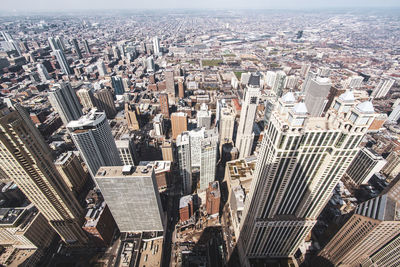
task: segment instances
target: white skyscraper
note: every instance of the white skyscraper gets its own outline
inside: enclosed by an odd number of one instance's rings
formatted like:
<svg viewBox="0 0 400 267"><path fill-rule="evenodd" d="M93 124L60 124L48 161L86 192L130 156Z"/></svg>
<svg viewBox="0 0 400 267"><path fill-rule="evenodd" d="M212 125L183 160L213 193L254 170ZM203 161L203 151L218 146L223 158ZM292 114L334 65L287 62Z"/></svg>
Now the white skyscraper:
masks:
<svg viewBox="0 0 400 267"><path fill-rule="evenodd" d="M72 120L76 120L80 118L82 114L82 109L77 96L74 90L69 83L61 83L55 85L50 91L48 95L49 100L54 109L58 113L62 120L65 125Z"/></svg>
<svg viewBox="0 0 400 267"><path fill-rule="evenodd" d="M397 123L397 122L400 118L400 99L397 99L394 103L392 107L392 111L389 116L388 118L388 122L393 123Z"/></svg>
<svg viewBox="0 0 400 267"><path fill-rule="evenodd" d="M155 71L155 67L154 58L151 56L147 58L146 61L146 66L147 72L153 72Z"/></svg>
<svg viewBox="0 0 400 267"><path fill-rule="evenodd" d="M80 119L72 121L66 126L70 133L73 140L89 170L90 174L94 177L101 166L121 166L122 164L114 139L111 132L111 129L104 112L98 112L94 109L87 114L81 117Z"/></svg>
<svg viewBox="0 0 400 267"><path fill-rule="evenodd" d="M229 143L233 142L233 135L234 131L235 119L236 115L231 107L222 107L220 113L219 123L220 143L221 145L225 143Z"/></svg>
<svg viewBox="0 0 400 267"><path fill-rule="evenodd" d="M102 166L98 171L95 179L114 218L120 231L123 232L162 231L164 230L163 216L164 217L154 171L153 166L150 164L146 166L133 166L129 165L123 166Z"/></svg>
<svg viewBox="0 0 400 267"><path fill-rule="evenodd" d="M60 66L62 71L66 74L71 75L72 73L70 67L64 54L62 51L63 50L55 50L54 53Z"/></svg>
<svg viewBox="0 0 400 267"><path fill-rule="evenodd" d="M310 84L312 79L314 79L318 77L317 73L310 71L309 70L306 76L302 85L302 92L306 93L308 88L309 88Z"/></svg>
<svg viewBox="0 0 400 267"><path fill-rule="evenodd" d="M253 127L254 122L260 94L260 89L259 84L255 83L248 85L245 90L244 99L243 98L239 125L237 131L235 146L239 149L239 158L244 158L250 155L254 138ZM252 80L252 78L249 79Z"/></svg>
<svg viewBox="0 0 400 267"><path fill-rule="evenodd" d="M358 103L346 97L339 97L334 100L334 108L330 109L325 117L310 117L304 103L296 103L293 93L287 93L276 105L266 128L249 194L249 198L246 202L241 223L241 231L238 243L239 254L241 259L241 266L250 266L253 261L260 261L270 258L293 256L300 244L310 232L317 218L329 199L332 191L357 153L358 146L373 120L375 115L372 103L368 102Z"/></svg>
<svg viewBox="0 0 400 267"><path fill-rule="evenodd" d="M107 71L104 63L103 60L101 60L97 62L97 68L100 76L105 76L107 73Z"/></svg>
<svg viewBox="0 0 400 267"><path fill-rule="evenodd" d="M39 63L37 65L37 70L39 74L39 76L42 82L45 82L49 80L50 78L50 76L47 70L44 66L43 64Z"/></svg>
<svg viewBox="0 0 400 267"><path fill-rule="evenodd" d="M210 182L213 182L215 179L216 171L216 167L218 148L218 137L219 139L218 133L214 127L214 130L209 130L205 132L204 139L201 144L201 155L200 178L200 191L205 191L208 187Z"/></svg>
<svg viewBox="0 0 400 267"><path fill-rule="evenodd" d="M202 142L204 139L205 132L205 128L199 128L189 131L190 143L191 163L191 167L200 167L201 165L201 146Z"/></svg>
<svg viewBox="0 0 400 267"><path fill-rule="evenodd" d="M279 71L276 73L276 77L274 83L271 88L274 93L275 91L275 93L277 97L281 97L282 95L283 90L285 86L286 75L285 72L281 71Z"/></svg>
<svg viewBox="0 0 400 267"><path fill-rule="evenodd" d="M178 163L179 167L180 175L182 179L182 190L184 195L191 194L192 190L192 178L191 163L190 140L189 133L187 132L183 132L177 136L176 142L178 153Z"/></svg>
<svg viewBox="0 0 400 267"><path fill-rule="evenodd" d="M356 89L360 87L361 87L362 83L364 78L360 76L351 76L345 81L345 85L344 87L348 89Z"/></svg>
<svg viewBox="0 0 400 267"><path fill-rule="evenodd" d="M203 103L200 108L200 109L197 113L197 127L200 128L205 127L206 129L210 129L211 123L211 111L208 110L208 106L204 103Z"/></svg>
<svg viewBox="0 0 400 267"><path fill-rule="evenodd" d="M377 87L374 90L371 95L371 97L376 98L381 98L385 97L393 85L395 81L394 79L385 79L381 80Z"/></svg>
<svg viewBox="0 0 400 267"><path fill-rule="evenodd" d="M311 79L308 86L307 90L305 93L305 103L308 111L311 116L316 117L321 116L324 109L328 101L327 97L330 91L332 84L330 79L326 78L316 77L315 79Z"/></svg>
<svg viewBox="0 0 400 267"><path fill-rule="evenodd" d="M153 38L153 46L154 54L157 55L160 53L160 46L158 37L157 36Z"/></svg>

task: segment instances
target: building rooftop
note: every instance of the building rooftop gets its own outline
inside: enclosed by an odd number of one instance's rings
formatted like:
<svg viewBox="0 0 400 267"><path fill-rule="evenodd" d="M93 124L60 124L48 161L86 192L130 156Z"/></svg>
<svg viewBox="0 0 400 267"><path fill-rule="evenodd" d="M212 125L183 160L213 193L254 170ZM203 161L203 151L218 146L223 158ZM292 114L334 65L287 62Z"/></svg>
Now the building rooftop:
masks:
<svg viewBox="0 0 400 267"><path fill-rule="evenodd" d="M99 112L95 109L92 109L88 114L84 115L80 118L77 120L71 121L67 124L66 128L70 128L73 130L84 129L91 128L95 126L99 123L104 120L106 116L104 112Z"/></svg>
<svg viewBox="0 0 400 267"><path fill-rule="evenodd" d="M104 166L100 167L96 175L96 179L107 178L119 178L134 177L138 177L151 176L153 169L153 167L149 165L145 166L138 166L126 165L124 166Z"/></svg>
<svg viewBox="0 0 400 267"><path fill-rule="evenodd" d="M179 207L179 208L183 208L189 205L189 203L193 200L193 196L191 195L186 195L188 196L184 196L180 198Z"/></svg>

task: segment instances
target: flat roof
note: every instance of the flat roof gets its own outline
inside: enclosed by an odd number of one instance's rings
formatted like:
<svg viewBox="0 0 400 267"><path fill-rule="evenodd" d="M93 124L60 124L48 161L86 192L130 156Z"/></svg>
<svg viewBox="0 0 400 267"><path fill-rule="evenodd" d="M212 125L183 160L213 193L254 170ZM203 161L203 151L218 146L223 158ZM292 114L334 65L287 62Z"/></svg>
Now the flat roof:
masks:
<svg viewBox="0 0 400 267"><path fill-rule="evenodd" d="M107 178L116 178L137 177L145 177L150 176L152 175L153 167L148 165L146 166L135 166L127 165L125 166L104 166L100 167L96 175L96 179ZM127 166L130 166L129 171Z"/></svg>

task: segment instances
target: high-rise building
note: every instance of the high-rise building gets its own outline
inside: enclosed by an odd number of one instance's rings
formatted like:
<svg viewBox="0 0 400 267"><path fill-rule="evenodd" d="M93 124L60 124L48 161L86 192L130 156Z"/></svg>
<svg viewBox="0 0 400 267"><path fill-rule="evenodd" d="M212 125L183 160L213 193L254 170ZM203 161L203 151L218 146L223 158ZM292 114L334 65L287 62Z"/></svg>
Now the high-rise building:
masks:
<svg viewBox="0 0 400 267"><path fill-rule="evenodd" d="M173 70L167 70L169 71L165 71L166 88L168 95L170 103L171 104L173 104L174 101L172 101L175 97L175 87L174 78L174 74Z"/></svg>
<svg viewBox="0 0 400 267"><path fill-rule="evenodd" d="M164 161L168 161L175 162L174 160L174 156L172 142L169 140L165 140L162 144L162 157Z"/></svg>
<svg viewBox="0 0 400 267"><path fill-rule="evenodd" d="M327 78L329 77L331 73L331 69L328 67L319 67L317 70L317 75L320 77Z"/></svg>
<svg viewBox="0 0 400 267"><path fill-rule="evenodd" d="M92 54L91 53L90 47L87 40L83 40L84 45L86 53L88 54Z"/></svg>
<svg viewBox="0 0 400 267"><path fill-rule="evenodd" d="M398 215L396 202L386 194L384 194L360 204L353 215L339 231L330 241L318 255L325 258L335 265L346 266L358 266L377 250L391 240L395 236L400 233L400 219Z"/></svg>
<svg viewBox="0 0 400 267"><path fill-rule="evenodd" d="M347 89L358 89L362 84L364 78L360 76L350 76L345 82L345 86L343 86Z"/></svg>
<svg viewBox="0 0 400 267"><path fill-rule="evenodd" d="M302 85L302 92L306 93L310 85L311 80L316 78L318 77L317 73L310 71L309 70L304 80L304 83Z"/></svg>
<svg viewBox="0 0 400 267"><path fill-rule="evenodd" d="M96 90L94 94L96 107L100 110L105 112L107 116L108 119L114 118L117 113L112 93L109 90L105 88L104 89Z"/></svg>
<svg viewBox="0 0 400 267"><path fill-rule="evenodd" d="M67 60L62 50L57 49L57 50L54 51L54 55L55 55L60 66L62 71L65 73L63 74L71 75L72 73L72 72L69 65Z"/></svg>
<svg viewBox="0 0 400 267"><path fill-rule="evenodd" d="M115 141L118 152L123 165L134 165L138 162L135 156L136 154L136 150L133 138L132 138L128 136L124 137L121 137L121 139Z"/></svg>
<svg viewBox="0 0 400 267"><path fill-rule="evenodd" d="M233 142L233 137L235 122L236 115L231 107L225 107L221 109L220 114L219 124L220 144L221 146L226 143L230 143Z"/></svg>
<svg viewBox="0 0 400 267"><path fill-rule="evenodd" d="M128 103L125 103L125 116L127 121L128 127L131 130L139 130L140 128L140 124L138 119L138 115L136 111L136 107Z"/></svg>
<svg viewBox="0 0 400 267"><path fill-rule="evenodd" d="M117 95L121 95L125 92L122 80L122 78L118 76L111 76L112 86L114 90L114 94Z"/></svg>
<svg viewBox="0 0 400 267"><path fill-rule="evenodd" d="M382 98L386 96L395 82L395 80L393 79L382 79L377 86L373 91L371 95L371 97L376 98Z"/></svg>
<svg viewBox="0 0 400 267"><path fill-rule="evenodd" d="M37 65L37 70L39 74L39 76L42 82L45 82L49 80L50 78L50 76L47 70L44 66L43 64L39 63Z"/></svg>
<svg viewBox="0 0 400 267"><path fill-rule="evenodd" d="M244 96L242 104L241 112L239 124L237 131L235 146L239 149L239 157L242 158L249 156L251 153L254 139L253 126L258 105L258 101L260 94L259 80L251 84L246 87Z"/></svg>
<svg viewBox="0 0 400 267"><path fill-rule="evenodd" d="M392 111L389 116L387 120L388 122L393 123L397 123L399 121L400 117L400 99L397 99L394 103L392 107Z"/></svg>
<svg viewBox="0 0 400 267"><path fill-rule="evenodd" d="M283 92L283 90L285 86L286 75L285 72L281 71L277 71L279 72L276 72L276 77L274 81L274 83L271 88L271 90L275 93L276 97L281 97Z"/></svg>
<svg viewBox="0 0 400 267"><path fill-rule="evenodd" d="M181 99L185 97L185 92L184 77L179 77L178 80L178 95L180 99L181 97Z"/></svg>
<svg viewBox="0 0 400 267"><path fill-rule="evenodd" d="M0 167L5 174L11 179L26 196L38 209L57 233L58 233L64 242L71 245L83 245L88 240L81 228L82 216L83 209L54 166L51 151L41 135L30 119L28 113L17 103L13 112L4 107L0 110Z"/></svg>
<svg viewBox="0 0 400 267"><path fill-rule="evenodd" d="M146 71L149 72L153 72L155 71L155 67L154 58L151 56L149 56L146 60Z"/></svg>
<svg viewBox="0 0 400 267"><path fill-rule="evenodd" d="M192 191L192 181L191 160L190 141L190 137L188 132L183 132L177 136L176 142L178 153L178 162L180 175L182 179L182 190L184 195L190 194Z"/></svg>
<svg viewBox="0 0 400 267"><path fill-rule="evenodd" d="M211 125L211 117L212 115L210 110L208 110L208 106L204 103L202 103L202 104L199 111L197 113L197 126L198 128L202 128L205 127L205 129L210 129Z"/></svg>
<svg viewBox="0 0 400 267"><path fill-rule="evenodd" d="M171 114L171 118L172 134L172 139L176 139L178 135L182 133L183 131L187 131L187 114L182 112L176 112Z"/></svg>
<svg viewBox="0 0 400 267"><path fill-rule="evenodd" d="M78 195L85 184L87 180L88 175L83 168L81 163L76 154L72 151L68 151L60 155L54 163L56 168L67 185L69 189L77 195Z"/></svg>
<svg viewBox="0 0 400 267"><path fill-rule="evenodd" d="M202 143L205 137L205 128L197 128L190 131L189 130L190 144L191 164L192 168L199 168L201 165L201 151Z"/></svg>
<svg viewBox="0 0 400 267"><path fill-rule="evenodd" d="M82 110L77 96L75 92L70 83L61 83L55 85L50 91L48 95L49 100L52 106L55 110L60 116L64 124L66 124L72 120L76 120L80 118L82 114Z"/></svg>
<svg viewBox="0 0 400 267"><path fill-rule="evenodd" d="M101 60L97 62L97 68L99 72L100 77L101 76L105 76L107 74L107 70L106 68L103 60Z"/></svg>
<svg viewBox="0 0 400 267"><path fill-rule="evenodd" d="M220 205L220 201L221 195L218 181L214 181L214 182L209 183L209 185L206 192L206 210L208 215L218 215L219 213Z"/></svg>
<svg viewBox="0 0 400 267"><path fill-rule="evenodd" d="M160 48L159 39L157 36L153 38L153 50L155 55L159 55L160 53Z"/></svg>
<svg viewBox="0 0 400 267"><path fill-rule="evenodd" d="M321 116L324 109L328 101L328 97L332 84L329 78L322 78L318 77L311 80L309 83L305 93L305 104L310 115L314 117L318 117Z"/></svg>
<svg viewBox="0 0 400 267"><path fill-rule="evenodd" d="M309 63L303 63L300 71L300 74L303 78L306 77L306 76L310 70L311 66L311 64Z"/></svg>
<svg viewBox="0 0 400 267"><path fill-rule="evenodd" d="M164 93L161 93L159 96L160 109L162 114L163 114L165 118L169 118L170 117L169 110L168 98L168 94Z"/></svg>
<svg viewBox="0 0 400 267"><path fill-rule="evenodd" d="M83 116L79 119L71 122L66 126L70 133L72 138L82 157L92 177L96 175L98 169L102 166L120 166L122 163L113 137L111 131L111 129L104 112L98 112L94 109L87 114Z"/></svg>
<svg viewBox="0 0 400 267"><path fill-rule="evenodd" d="M400 234L399 234L389 242L374 253L364 260L361 264L362 267L373 267L377 266L382 267L393 267L400 266L400 257L398 256L400 252Z"/></svg>
<svg viewBox="0 0 400 267"><path fill-rule="evenodd" d="M158 114L154 117L153 122L153 128L156 136L160 136L164 135L164 123L163 116L162 114Z"/></svg>
<svg viewBox="0 0 400 267"><path fill-rule="evenodd" d="M296 103L294 95L288 92L277 104L272 113L264 134L250 191L246 201L241 224L241 230L238 246L242 266L249 266L251 262L263 261L267 258L286 257L293 256L300 244L309 233L316 222L317 218L329 199L332 191L348 167L358 151L358 146L373 120L375 115L372 103L368 102L358 103L354 101L345 101L340 97L335 100L335 108L329 110L326 117L309 117L305 103Z"/></svg>
<svg viewBox="0 0 400 267"><path fill-rule="evenodd" d="M83 87L77 91L77 95L79 99L81 104L86 111L88 111L96 106L95 104L95 100L92 87Z"/></svg>
<svg viewBox="0 0 400 267"><path fill-rule="evenodd" d="M346 172L346 174L354 183L358 185L363 184L367 184L370 179L374 174L379 172L385 165L387 161L380 155L371 149L367 148L362 148L357 154L353 161L350 165Z"/></svg>
<svg viewBox="0 0 400 267"><path fill-rule="evenodd" d="M210 130L205 132L205 136L201 143L201 155L200 175L200 179L199 188L201 192L207 189L209 184L215 180L216 172L216 167L218 152L218 138L219 140L218 132Z"/></svg>
<svg viewBox="0 0 400 267"><path fill-rule="evenodd" d="M81 58L82 60L82 54L80 49L76 38L73 38L72 41L72 43L74 47L75 52L80 60Z"/></svg>
<svg viewBox="0 0 400 267"><path fill-rule="evenodd" d="M63 52L67 49L66 48L63 38L60 36L56 36L54 39L55 43L56 42L58 49L62 50Z"/></svg>
<svg viewBox="0 0 400 267"><path fill-rule="evenodd" d="M60 50L62 49L56 41L54 37L49 37L48 40L50 46L53 52L57 51L55 50Z"/></svg>
<svg viewBox="0 0 400 267"><path fill-rule="evenodd" d="M95 179L114 218L120 231L123 232L162 231L164 230L163 217L164 217L154 172L152 164L145 166L133 166L129 165L123 166L113 166L101 167L98 171Z"/></svg>
<svg viewBox="0 0 400 267"><path fill-rule="evenodd" d="M383 167L382 172L384 174L390 179L392 179L396 177L400 172L400 151L392 151L388 156L386 159L387 161L386 165Z"/></svg>
<svg viewBox="0 0 400 267"><path fill-rule="evenodd" d="M23 207L1 208L0 209L2 216L0 222L0 245L5 247L12 246L13 248L32 249L37 249L42 250L39 255L47 248L49 247L56 233L45 218L33 204Z"/></svg>

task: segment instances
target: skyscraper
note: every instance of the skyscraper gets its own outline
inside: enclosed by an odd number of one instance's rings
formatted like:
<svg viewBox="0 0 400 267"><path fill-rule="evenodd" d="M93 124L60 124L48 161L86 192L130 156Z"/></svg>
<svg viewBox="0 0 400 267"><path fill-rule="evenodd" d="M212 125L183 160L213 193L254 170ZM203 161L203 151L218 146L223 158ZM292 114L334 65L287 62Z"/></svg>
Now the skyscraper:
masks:
<svg viewBox="0 0 400 267"><path fill-rule="evenodd" d="M166 88L168 95L169 98L174 98L175 96L175 89L174 76L174 72L171 70L167 70L169 71L165 71ZM173 99L169 99L170 101Z"/></svg>
<svg viewBox="0 0 400 267"><path fill-rule="evenodd" d="M69 151L60 155L55 162L55 166L64 180L67 185L69 189L77 195L79 195L80 191L86 183L88 174L84 170L80 161L75 153L71 151Z"/></svg>
<svg viewBox="0 0 400 267"><path fill-rule="evenodd" d="M155 177L153 166L150 164L146 166L133 166L129 165L123 166L113 166L101 167L98 171L95 179L114 218L120 231L129 233L147 231L164 231L163 218L163 213L159 194Z"/></svg>
<svg viewBox="0 0 400 267"><path fill-rule="evenodd" d="M95 100L92 87L83 87L77 91L77 95L79 99L81 104L86 111L88 111L93 108L95 107Z"/></svg>
<svg viewBox="0 0 400 267"><path fill-rule="evenodd" d="M393 79L389 79L385 78L387 79L382 79L377 86L373 91L371 95L371 97L376 98L381 98L385 97L395 82L395 80Z"/></svg>
<svg viewBox="0 0 400 267"><path fill-rule="evenodd" d="M309 72L307 73L303 83L302 86L302 92L306 93L310 85L311 80L314 79L318 77L317 73L311 71L307 71Z"/></svg>
<svg viewBox="0 0 400 267"><path fill-rule="evenodd" d="M211 115L212 117L211 111L208 110L208 106L204 103L203 103L200 108L200 109L197 113L197 127L201 128L204 127L207 129L210 129L211 125Z"/></svg>
<svg viewBox="0 0 400 267"><path fill-rule="evenodd" d="M59 47L59 46L55 39L53 37L49 37L48 40L50 46L53 52L55 52L56 50L60 50L63 48Z"/></svg>
<svg viewBox="0 0 400 267"><path fill-rule="evenodd" d="M369 148L362 148L357 154L353 161L350 165L346 172L346 174L354 183L358 185L363 184L367 184L370 179L374 174L379 172L385 165L387 161L380 155L379 156L376 152Z"/></svg>
<svg viewBox="0 0 400 267"><path fill-rule="evenodd" d="M190 194L192 191L192 178L191 163L190 140L189 133L187 132L183 132L177 136L176 143L178 151L178 162L180 175L182 179L182 190L184 195Z"/></svg>
<svg viewBox="0 0 400 267"><path fill-rule="evenodd" d="M205 128L197 128L190 131L189 130L190 144L191 164L192 168L201 166L201 153L202 141L204 140L205 134Z"/></svg>
<svg viewBox="0 0 400 267"><path fill-rule="evenodd" d="M82 54L80 49L76 38L73 38L72 41L74 48L75 52L80 60L82 58Z"/></svg>
<svg viewBox="0 0 400 267"><path fill-rule="evenodd" d="M219 127L220 141L220 145L222 145L225 143L229 143L233 142L233 136L235 121L235 114L232 108L230 107L223 107L220 112Z"/></svg>
<svg viewBox="0 0 400 267"><path fill-rule="evenodd" d="M4 173L14 181L18 187L26 196L38 209L42 213L49 223L60 236L65 243L72 245L82 245L87 242L87 238L81 228L83 209L54 166L50 149L37 129L29 118L29 114L17 103L14 111L10 111L8 108L2 107L0 111L0 167Z"/></svg>
<svg viewBox="0 0 400 267"><path fill-rule="evenodd" d="M163 114L165 118L169 118L170 117L169 110L168 98L168 94L164 93L161 93L159 96L159 101L161 113Z"/></svg>
<svg viewBox="0 0 400 267"><path fill-rule="evenodd" d="M339 231L330 241L319 254L321 256L327 259L334 265L349 266L358 266L378 249L389 241L395 236L400 233L400 219L397 213L397 206L395 200L391 199L387 194L384 194L360 204L353 215Z"/></svg>
<svg viewBox="0 0 400 267"><path fill-rule="evenodd" d="M114 90L114 94L117 95L121 95L125 92L122 80L122 78L118 76L111 76L112 86Z"/></svg>
<svg viewBox="0 0 400 267"><path fill-rule="evenodd" d="M212 182L215 180L216 172L216 167L218 151L218 132L211 130L205 132L204 140L201 143L201 154L200 177L200 188L199 186L200 191L205 191L208 187L210 182Z"/></svg>
<svg viewBox="0 0 400 267"><path fill-rule="evenodd" d="M149 56L146 60L146 71L149 72L154 72L155 70L155 65L153 56Z"/></svg>
<svg viewBox="0 0 400 267"><path fill-rule="evenodd" d="M328 97L332 84L329 78L322 78L318 77L311 80L308 85L307 89L305 93L305 104L310 115L314 117L318 117L321 116L324 109L328 101L327 97Z"/></svg>
<svg viewBox="0 0 400 267"><path fill-rule="evenodd" d="M94 95L96 100L95 102L96 106L99 110L104 111L109 119L114 118L117 113L112 93L107 89L106 88L95 91Z"/></svg>
<svg viewBox="0 0 400 267"><path fill-rule="evenodd" d="M73 140L89 170L92 177L96 175L98 169L102 166L118 166L122 165L114 139L111 132L111 129L104 112L98 112L94 109L87 114L81 117L80 119L72 121L66 126L71 135L72 139Z"/></svg>
<svg viewBox="0 0 400 267"><path fill-rule="evenodd" d="M86 53L88 54L92 54L91 53L90 47L87 40L83 40L84 45Z"/></svg>
<svg viewBox="0 0 400 267"><path fill-rule="evenodd" d="M238 128L237 133L235 145L239 151L239 157L242 158L249 156L251 152L254 139L253 126L255 118L257 108L258 104L258 99L260 95L260 87L259 80L250 78L250 81L254 81L247 86L245 90L244 99L243 97L240 119Z"/></svg>
<svg viewBox="0 0 400 267"><path fill-rule="evenodd" d="M39 63L37 65L37 70L39 74L39 76L42 82L45 82L49 80L50 78L50 76L47 70L44 66L43 64Z"/></svg>
<svg viewBox="0 0 400 267"><path fill-rule="evenodd" d="M281 71L279 71L276 73L276 77L274 83L271 88L272 90L275 94L277 98L282 96L283 91L285 84L286 76L285 72Z"/></svg>
<svg viewBox="0 0 400 267"><path fill-rule="evenodd" d="M185 97L185 92L184 77L179 77L178 80L178 95L180 99L181 97L181 99Z"/></svg>
<svg viewBox="0 0 400 267"><path fill-rule="evenodd" d="M125 116L127 121L128 127L131 130L139 130L140 128L140 124L138 119L138 115L136 111L136 107L128 103L125 103Z"/></svg>
<svg viewBox="0 0 400 267"><path fill-rule="evenodd" d="M101 60L97 62L97 66L99 73L100 76L105 76L107 74L107 70L106 68L103 60Z"/></svg>
<svg viewBox="0 0 400 267"><path fill-rule="evenodd" d="M153 38L153 50L155 55L161 54L160 53L160 48L159 39L157 36Z"/></svg>
<svg viewBox="0 0 400 267"><path fill-rule="evenodd" d="M397 99L394 103L392 107L392 111L389 116L387 120L388 122L393 123L397 123L399 121L400 117L400 99Z"/></svg>
<svg viewBox="0 0 400 267"><path fill-rule="evenodd" d="M353 101L346 101L339 97L335 99L335 108L329 110L326 117L309 117L305 103L296 103L293 93L287 93L278 103L272 113L266 128L249 194L249 198L246 202L241 225L241 230L238 246L242 266L249 266L250 262L255 262L268 258L292 256L314 225L317 217L327 202L334 187L342 176L358 151L357 147L374 118L374 110L370 102L357 103Z"/></svg>
<svg viewBox="0 0 400 267"><path fill-rule="evenodd" d="M343 86L347 89L355 89L359 88L362 84L364 78L360 76L350 76L345 82L345 86Z"/></svg>
<svg viewBox="0 0 400 267"><path fill-rule="evenodd" d="M165 140L162 144L162 157L164 161L170 161L174 163L174 159L173 146L171 141L169 140Z"/></svg>
<svg viewBox="0 0 400 267"><path fill-rule="evenodd" d="M182 112L176 112L171 114L171 118L172 134L172 138L175 139L176 139L178 135L184 131L187 131L187 114Z"/></svg>
<svg viewBox="0 0 400 267"><path fill-rule="evenodd" d="M124 136L120 139L115 141L118 152L123 165L135 165L135 162L137 162L137 160L135 160L135 145L133 139L129 136Z"/></svg>
<svg viewBox="0 0 400 267"><path fill-rule="evenodd" d="M77 96L74 90L69 83L61 83L56 85L49 91L49 100L51 104L55 110L60 116L62 120L65 125L72 120L76 120L80 118L82 114L82 110Z"/></svg>
<svg viewBox="0 0 400 267"><path fill-rule="evenodd" d="M65 74L70 75L72 74L72 72L69 65L67 60L62 50L55 49L54 53L61 68L61 69Z"/></svg>

